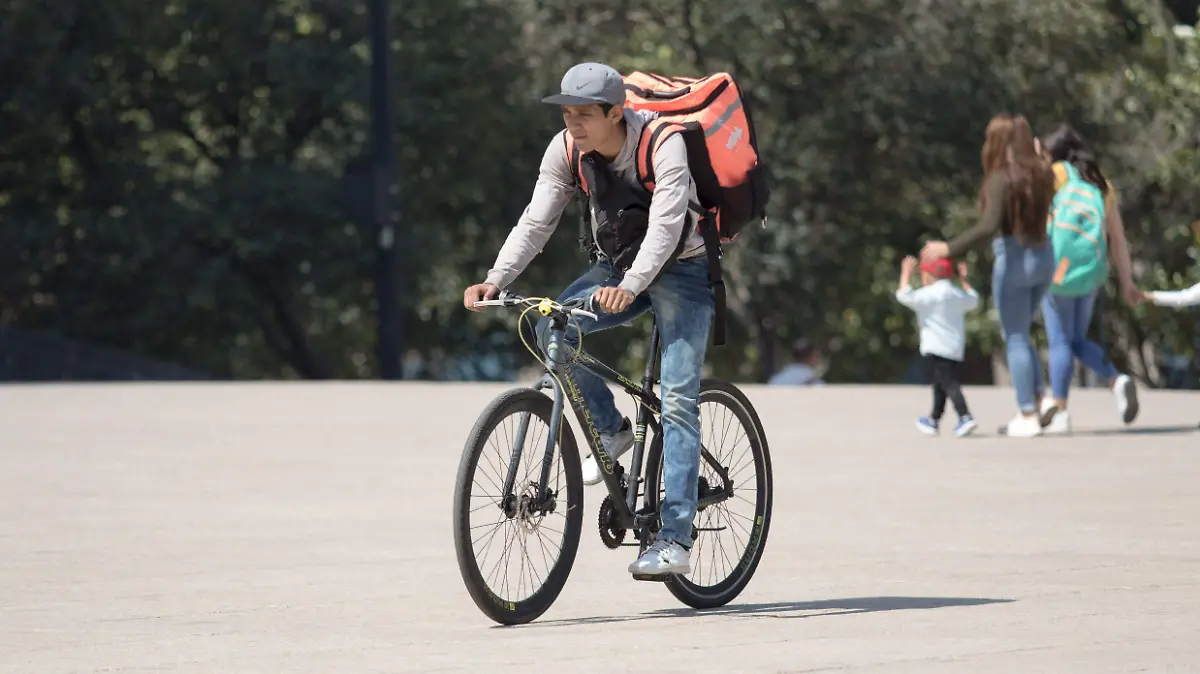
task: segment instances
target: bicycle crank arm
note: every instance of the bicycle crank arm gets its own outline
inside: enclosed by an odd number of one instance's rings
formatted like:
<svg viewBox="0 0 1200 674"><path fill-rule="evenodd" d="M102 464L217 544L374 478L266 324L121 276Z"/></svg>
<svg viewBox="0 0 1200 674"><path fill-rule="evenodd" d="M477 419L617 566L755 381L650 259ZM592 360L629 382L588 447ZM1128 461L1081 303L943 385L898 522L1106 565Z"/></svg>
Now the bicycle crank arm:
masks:
<svg viewBox="0 0 1200 674"><path fill-rule="evenodd" d="M728 500L733 496L732 492L727 495L723 489L717 489L712 491L707 495L697 500L697 510L700 511L706 508Z"/></svg>

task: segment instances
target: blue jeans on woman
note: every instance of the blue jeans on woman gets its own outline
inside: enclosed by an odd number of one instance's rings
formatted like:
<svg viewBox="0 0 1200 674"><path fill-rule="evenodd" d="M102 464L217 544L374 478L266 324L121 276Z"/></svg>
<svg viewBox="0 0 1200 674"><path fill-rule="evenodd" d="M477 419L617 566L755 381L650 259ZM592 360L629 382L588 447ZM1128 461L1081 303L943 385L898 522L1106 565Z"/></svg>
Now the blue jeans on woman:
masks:
<svg viewBox="0 0 1200 674"><path fill-rule="evenodd" d="M676 542L686 548L693 546L692 526L697 510L699 468L701 453L699 408L699 391L710 327L715 311L715 299L709 283L706 258L700 257L673 262L626 310L614 314L598 312L598 320L579 318L579 331L586 334L626 324L653 308L661 340L662 358L660 369L665 493L661 509L662 527L657 538ZM622 426L623 418L605 381L581 368L573 368L572 373L599 433L617 433ZM569 286L559 298L560 302L593 295L601 286L618 286L623 276L602 260ZM545 349L550 322L543 318L538 327L539 342ZM573 348L580 341L573 324L565 334L565 342ZM560 362L568 360L560 354Z"/></svg>
<svg viewBox="0 0 1200 674"><path fill-rule="evenodd" d="M1007 352L1007 362L1021 412L1029 414L1037 412L1037 396L1043 389L1040 361L1030 338L1030 330L1036 310L1049 289L1055 269L1055 257L1049 240L1040 244L1024 245L1012 236L994 238L992 247L995 255L993 274L993 291Z"/></svg>
<svg viewBox="0 0 1200 674"><path fill-rule="evenodd" d="M1107 382L1119 373L1100 345L1086 338L1098 290L1083 296L1071 297L1048 293L1043 301L1042 308L1049 345L1049 376L1054 399L1067 400L1076 358Z"/></svg>

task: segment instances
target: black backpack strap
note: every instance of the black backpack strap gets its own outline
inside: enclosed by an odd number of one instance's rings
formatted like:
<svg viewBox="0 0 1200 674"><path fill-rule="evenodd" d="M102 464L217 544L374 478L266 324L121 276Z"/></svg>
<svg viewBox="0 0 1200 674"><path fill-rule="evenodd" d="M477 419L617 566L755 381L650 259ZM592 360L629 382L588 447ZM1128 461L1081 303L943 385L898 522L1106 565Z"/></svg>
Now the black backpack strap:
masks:
<svg viewBox="0 0 1200 674"><path fill-rule="evenodd" d="M587 193L583 188L580 177L581 152L578 146L568 142L568 131L563 132L564 145L568 155L570 169L577 196L579 211L578 242L581 250L589 256L589 260L594 264L597 258L595 245L588 222L588 216L590 208L590 200Z"/></svg>
<svg viewBox="0 0 1200 674"><path fill-rule="evenodd" d="M714 293L715 307L712 342L713 346L723 346L726 342L726 292L723 280L721 261L722 254L720 241L717 233L714 213L691 202L688 207L699 216L699 230L705 245L709 280Z"/></svg>

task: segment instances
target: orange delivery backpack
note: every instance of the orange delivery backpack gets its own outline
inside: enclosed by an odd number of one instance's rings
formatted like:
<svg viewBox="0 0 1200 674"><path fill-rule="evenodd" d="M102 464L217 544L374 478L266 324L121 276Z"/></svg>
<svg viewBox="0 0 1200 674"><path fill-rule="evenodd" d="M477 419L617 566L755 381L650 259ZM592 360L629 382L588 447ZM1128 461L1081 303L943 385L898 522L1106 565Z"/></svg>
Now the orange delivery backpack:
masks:
<svg viewBox="0 0 1200 674"><path fill-rule="evenodd" d="M709 275L716 301L713 345L725 344L725 291L721 268L721 244L733 241L748 223L758 219L765 228L768 191L754 128L741 88L729 73L720 72L702 78L670 77L636 71L624 76L627 108L656 113L643 129L636 153L636 171L639 182L649 192L654 190L653 154L670 135L681 134L687 149L689 171L697 189L699 204L690 204L699 217L698 229L705 243ZM578 186L587 194L587 185L579 168L580 152L568 134L564 134L567 155ZM581 245L591 230L581 220Z"/></svg>

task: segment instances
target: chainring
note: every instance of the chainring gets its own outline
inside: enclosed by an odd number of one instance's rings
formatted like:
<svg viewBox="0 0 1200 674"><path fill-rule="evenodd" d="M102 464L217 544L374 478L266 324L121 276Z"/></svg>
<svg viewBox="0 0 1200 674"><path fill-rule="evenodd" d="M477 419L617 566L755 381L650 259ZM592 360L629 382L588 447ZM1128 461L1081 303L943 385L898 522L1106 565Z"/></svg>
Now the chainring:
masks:
<svg viewBox="0 0 1200 674"><path fill-rule="evenodd" d="M600 537L605 546L611 549L616 549L621 546L628 530L616 526L616 514L611 495L605 497L600 506L598 516L598 524Z"/></svg>

